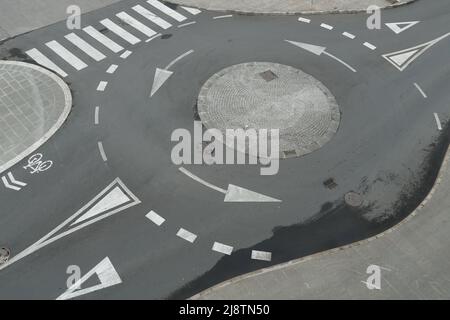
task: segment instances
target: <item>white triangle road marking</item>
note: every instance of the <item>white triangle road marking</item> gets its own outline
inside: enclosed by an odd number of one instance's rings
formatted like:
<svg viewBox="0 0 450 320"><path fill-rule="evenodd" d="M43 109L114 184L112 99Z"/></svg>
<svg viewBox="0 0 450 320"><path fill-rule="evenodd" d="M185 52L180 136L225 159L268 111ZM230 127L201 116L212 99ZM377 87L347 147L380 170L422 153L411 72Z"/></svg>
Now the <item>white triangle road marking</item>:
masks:
<svg viewBox="0 0 450 320"><path fill-rule="evenodd" d="M319 56L326 50L326 47L318 46L310 44L299 42L287 40L284 40L287 42L293 45L303 49L312 53Z"/></svg>
<svg viewBox="0 0 450 320"><path fill-rule="evenodd" d="M174 72L168 70L157 68L155 73L154 80L150 96L152 97L164 84L173 74Z"/></svg>
<svg viewBox="0 0 450 320"><path fill-rule="evenodd" d="M411 21L407 22L403 22L387 23L386 24L395 34L399 34L403 32L417 24L421 22L419 21Z"/></svg>
<svg viewBox="0 0 450 320"><path fill-rule="evenodd" d="M261 194L253 191L237 186L230 184L227 192L225 196L224 202L281 202L283 201Z"/></svg>

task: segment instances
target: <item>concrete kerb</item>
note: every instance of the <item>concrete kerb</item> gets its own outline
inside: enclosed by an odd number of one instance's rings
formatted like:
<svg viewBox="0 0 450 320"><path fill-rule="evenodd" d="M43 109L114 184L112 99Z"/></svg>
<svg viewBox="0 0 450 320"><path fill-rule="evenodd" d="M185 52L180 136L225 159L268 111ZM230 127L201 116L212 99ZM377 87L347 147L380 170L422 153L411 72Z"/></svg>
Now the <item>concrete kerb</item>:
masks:
<svg viewBox="0 0 450 320"><path fill-rule="evenodd" d="M63 124L66 120L71 110L72 104L72 97L70 89L66 83L59 77L55 74L46 69L36 65L22 62L14 61L0 61L0 64L14 65L32 69L41 72L49 77L59 85L64 94L65 105L63 111L56 122L53 125L42 137L15 157L4 164L0 166L0 174L15 165L21 161L41 146L53 136L56 132Z"/></svg>
<svg viewBox="0 0 450 320"><path fill-rule="evenodd" d="M265 15L308 15L331 14L354 14L363 12L367 12L362 9L351 10L353 9L337 10L317 10L289 11L282 11L278 12L274 11L262 12L255 12L243 10L234 10L214 9L204 8L199 6L191 5L190 3L189 7L190 7L202 10L207 10L229 14L244 15L252 16ZM419 0L407 0L383 7L380 9L391 9L410 4ZM169 0L168 3L175 5L184 5L181 3L173 2Z"/></svg>
<svg viewBox="0 0 450 320"><path fill-rule="evenodd" d="M427 196L412 213L403 220L394 226L384 232L370 238L363 240L354 243L318 253L271 267L262 269L243 275L234 278L223 282L200 293L188 299L189 300L196 300L229 285L238 283L243 280L271 272L286 268L293 265L297 265L311 260L330 255L337 252L367 244L397 230L417 216L431 199L442 181L442 177L444 172L448 167L450 159L450 146L446 152L444 159L436 180L431 190Z"/></svg>

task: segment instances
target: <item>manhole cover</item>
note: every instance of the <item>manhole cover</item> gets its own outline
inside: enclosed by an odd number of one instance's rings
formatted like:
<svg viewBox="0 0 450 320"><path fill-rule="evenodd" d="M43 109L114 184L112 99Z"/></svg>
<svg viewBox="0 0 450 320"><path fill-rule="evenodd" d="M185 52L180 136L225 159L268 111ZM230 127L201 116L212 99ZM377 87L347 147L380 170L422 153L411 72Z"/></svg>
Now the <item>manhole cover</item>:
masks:
<svg viewBox="0 0 450 320"><path fill-rule="evenodd" d="M345 195L345 202L350 206L355 207L359 207L362 205L363 201L363 200L360 194L354 192L350 192Z"/></svg>
<svg viewBox="0 0 450 320"><path fill-rule="evenodd" d="M10 253L9 249L2 247L0 247L0 265L5 263L9 260L10 254Z"/></svg>
<svg viewBox="0 0 450 320"><path fill-rule="evenodd" d="M273 81L274 80L278 78L278 77L273 71L269 70L261 73L260 72L260 76L267 82Z"/></svg>

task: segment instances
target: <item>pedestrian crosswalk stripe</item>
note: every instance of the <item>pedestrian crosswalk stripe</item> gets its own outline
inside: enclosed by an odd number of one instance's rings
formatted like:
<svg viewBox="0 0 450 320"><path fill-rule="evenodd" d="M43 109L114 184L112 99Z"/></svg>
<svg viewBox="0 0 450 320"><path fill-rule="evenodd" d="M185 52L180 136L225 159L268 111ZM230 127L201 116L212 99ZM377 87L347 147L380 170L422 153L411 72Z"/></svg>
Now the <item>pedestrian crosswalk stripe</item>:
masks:
<svg viewBox="0 0 450 320"><path fill-rule="evenodd" d="M172 25L163 19L159 17L152 12L148 10L140 5L135 5L137 6L132 7L132 9L141 15L165 30L171 27Z"/></svg>
<svg viewBox="0 0 450 320"><path fill-rule="evenodd" d="M67 35L66 34L65 38L96 61L100 61L106 58L106 56L92 46L84 40L74 33L71 33Z"/></svg>
<svg viewBox="0 0 450 320"><path fill-rule="evenodd" d="M87 67L87 64L73 54L59 43L54 40L47 43L46 44L47 46L68 63L78 71L83 69Z"/></svg>
<svg viewBox="0 0 450 320"><path fill-rule="evenodd" d="M151 37L158 33L156 33L156 32L131 16L124 12L119 13L115 15L124 22L128 24L132 27L136 29L144 34L149 37Z"/></svg>
<svg viewBox="0 0 450 320"><path fill-rule="evenodd" d="M178 22L182 22L187 19L187 18L176 11L168 7L159 1L157 0L148 0L147 3L148 3L154 7L161 11L172 18L178 21Z"/></svg>
<svg viewBox="0 0 450 320"><path fill-rule="evenodd" d="M193 15L197 15L201 13L201 10L194 8L187 7L183 6L180 7L185 10L191 14Z"/></svg>
<svg viewBox="0 0 450 320"><path fill-rule="evenodd" d="M134 45L140 42L140 39L136 37L118 25L113 22L109 19L105 19L99 22L111 31L131 44Z"/></svg>
<svg viewBox="0 0 450 320"><path fill-rule="evenodd" d="M57 73L61 76L63 77L67 77L67 73L65 72L49 59L38 50L34 48L33 49L26 51L26 54L39 64Z"/></svg>
<svg viewBox="0 0 450 320"><path fill-rule="evenodd" d="M117 53L123 50L124 48L115 42L104 35L93 27L92 26L88 26L82 29L85 32L96 40L115 53Z"/></svg>

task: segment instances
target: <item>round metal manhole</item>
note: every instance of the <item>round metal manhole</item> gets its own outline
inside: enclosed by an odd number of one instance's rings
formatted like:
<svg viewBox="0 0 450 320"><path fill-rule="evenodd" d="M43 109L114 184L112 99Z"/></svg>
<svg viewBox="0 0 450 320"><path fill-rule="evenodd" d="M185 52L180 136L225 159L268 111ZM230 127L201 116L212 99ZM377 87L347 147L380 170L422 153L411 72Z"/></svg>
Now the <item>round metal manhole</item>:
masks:
<svg viewBox="0 0 450 320"><path fill-rule="evenodd" d="M324 146L337 132L340 122L340 111L337 103L333 95L328 88L312 76L294 67L275 63L259 62L253 62L231 66L214 75L205 83L200 92L198 100L198 114L204 126L208 129L217 129L224 133L229 129L257 129L279 129L279 158L285 158L298 157L312 152Z"/></svg>
<svg viewBox="0 0 450 320"><path fill-rule="evenodd" d="M353 192L350 192L346 194L344 198L345 198L345 202L350 206L355 207L360 207L363 203L363 199L361 195L357 193Z"/></svg>
<svg viewBox="0 0 450 320"><path fill-rule="evenodd" d="M4 247L0 247L0 265L5 263L8 262L10 255L10 251L9 249Z"/></svg>

